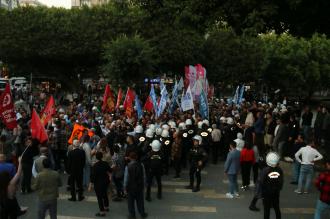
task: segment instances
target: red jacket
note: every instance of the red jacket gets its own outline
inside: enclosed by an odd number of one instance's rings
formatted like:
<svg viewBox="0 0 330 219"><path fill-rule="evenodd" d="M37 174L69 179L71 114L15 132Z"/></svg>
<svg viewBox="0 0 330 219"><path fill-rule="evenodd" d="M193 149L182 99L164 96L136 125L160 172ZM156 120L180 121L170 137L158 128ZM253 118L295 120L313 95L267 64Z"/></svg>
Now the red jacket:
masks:
<svg viewBox="0 0 330 219"><path fill-rule="evenodd" d="M241 162L252 162L254 165L255 161L254 150L252 149L243 148L241 152L240 161Z"/></svg>
<svg viewBox="0 0 330 219"><path fill-rule="evenodd" d="M322 173L321 173L317 179L315 183L316 186L320 192L320 199L321 201L330 205L330 171Z"/></svg>

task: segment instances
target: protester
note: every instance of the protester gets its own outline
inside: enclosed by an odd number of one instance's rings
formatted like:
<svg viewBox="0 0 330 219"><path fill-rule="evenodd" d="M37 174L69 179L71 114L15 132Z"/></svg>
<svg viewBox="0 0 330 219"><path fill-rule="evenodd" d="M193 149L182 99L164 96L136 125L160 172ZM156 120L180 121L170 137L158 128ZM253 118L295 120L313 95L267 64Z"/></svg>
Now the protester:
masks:
<svg viewBox="0 0 330 219"><path fill-rule="evenodd" d="M220 145L221 138L222 138L220 129L218 129L216 124L213 124L212 127L211 138L212 136L212 148L211 146L212 151L212 155L213 159L212 158L213 164L217 164L218 160Z"/></svg>
<svg viewBox="0 0 330 219"><path fill-rule="evenodd" d="M143 196L144 188L145 184L144 183L146 178L144 166L137 160L138 158L136 152L132 151L131 153L130 151L128 158L129 158L129 162L125 169L124 183L124 187L127 192L128 200L128 205L129 217L130 219L134 219L136 218L135 211L135 203L136 201L137 208L142 218L145 218L149 215L145 212L144 205L144 194Z"/></svg>
<svg viewBox="0 0 330 219"><path fill-rule="evenodd" d="M86 155L84 151L79 148L80 144L79 145L79 140L74 140L73 143L73 150L69 151L68 156L68 172L70 175L70 184L71 198L67 199L70 201L76 201L76 187L77 185L78 196L78 200L81 201L84 199L83 192L83 176L86 159Z"/></svg>
<svg viewBox="0 0 330 219"><path fill-rule="evenodd" d="M326 160L325 164L326 168L326 170L322 173L319 176L316 180L315 184L317 188L320 192L320 197L317 203L314 218L315 219L321 219L322 215L326 216L325 211L328 211L328 215L327 213L328 216L330 212L330 160Z"/></svg>
<svg viewBox="0 0 330 219"><path fill-rule="evenodd" d="M301 134L299 134L292 148L291 157L293 158L292 171L292 180L289 184L298 185L299 178L301 165L299 161L295 158L295 154L303 147L306 146L303 135Z"/></svg>
<svg viewBox="0 0 330 219"><path fill-rule="evenodd" d="M238 188L237 176L240 169L240 150L239 152L236 148L236 141L235 143L234 141L230 143L230 152L229 152L224 166L225 170L225 174L228 178L229 182L229 193L226 193L226 197L229 198L239 197Z"/></svg>
<svg viewBox="0 0 330 219"><path fill-rule="evenodd" d="M50 219L57 219L57 199L59 195L59 188L62 184L61 178L58 172L51 170L51 163L48 158L44 158L42 161L43 168L38 174L33 185L33 189L37 191L38 197L38 219L42 219L46 218L46 211L49 210Z"/></svg>
<svg viewBox="0 0 330 219"><path fill-rule="evenodd" d="M19 181L22 174L22 161L21 156L18 160L18 168L16 174L11 179L10 173L6 171L0 173L0 198L1 210L1 219L15 219L20 216L25 214L27 212L27 208L21 208L18 203L16 197L16 193L18 182Z"/></svg>
<svg viewBox="0 0 330 219"><path fill-rule="evenodd" d="M171 148L171 157L172 163L174 167L175 171L175 175L174 178L180 178L181 170L181 164L182 146L182 133L180 132L175 132L174 135L174 141Z"/></svg>
<svg viewBox="0 0 330 219"><path fill-rule="evenodd" d="M40 156L34 160L33 166L32 169L32 173L35 178L39 172L40 173L44 168L43 161L43 160L48 158L48 148L46 147L40 147L39 152L40 150Z"/></svg>
<svg viewBox="0 0 330 219"><path fill-rule="evenodd" d="M98 202L100 212L95 214L95 216L100 217L105 217L107 212L109 211L109 207L108 190L107 192L110 183L111 175L112 170L111 169L108 163L104 161L102 161L103 156L102 152L97 152L96 155L97 162L94 164L91 171L89 189L87 190L91 191L93 186L95 191Z"/></svg>
<svg viewBox="0 0 330 219"><path fill-rule="evenodd" d="M302 194L302 193L306 194L309 192L313 177L314 171L314 163L319 160L323 159L323 156L313 147L315 147L313 139L309 139L308 144L307 146L301 148L295 155L295 159L301 164L300 168L300 172L298 184L298 188L294 191L295 193ZM303 189L303 186L303 182L305 182L305 185Z"/></svg>
<svg viewBox="0 0 330 219"><path fill-rule="evenodd" d="M0 173L4 172L8 172L10 177L13 178L16 173L16 167L11 163L6 162L6 158L4 154L0 154Z"/></svg>
<svg viewBox="0 0 330 219"><path fill-rule="evenodd" d="M115 201L121 201L124 197L124 193L123 182L124 178L125 162L123 154L120 153L121 149L121 145L119 144L115 144L113 148L114 153L112 157L112 167L111 165L112 171L112 179L115 185L116 191L116 197L112 200Z"/></svg>
<svg viewBox="0 0 330 219"><path fill-rule="evenodd" d="M255 156L254 151L251 144L246 144L240 154L240 162L242 174L242 190L248 190L250 185L250 175L252 167L255 163Z"/></svg>

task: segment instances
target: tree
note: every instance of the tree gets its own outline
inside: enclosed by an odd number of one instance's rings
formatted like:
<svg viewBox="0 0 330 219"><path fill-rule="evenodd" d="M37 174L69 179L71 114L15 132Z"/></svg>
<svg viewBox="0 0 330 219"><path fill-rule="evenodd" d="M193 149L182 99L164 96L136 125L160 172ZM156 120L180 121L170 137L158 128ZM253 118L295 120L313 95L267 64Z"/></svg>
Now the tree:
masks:
<svg viewBox="0 0 330 219"><path fill-rule="evenodd" d="M151 75L154 68L156 66L157 60L155 57L155 50L150 46L148 42L139 36L135 35L131 37L127 37L126 35L122 35L113 41L105 47L104 57L105 63L103 67L103 72L108 75L111 79L116 80L120 82L126 82L135 83L140 80L149 75Z"/></svg>
<svg viewBox="0 0 330 219"><path fill-rule="evenodd" d="M260 39L244 36L241 37L236 35L232 30L228 29L227 30L219 29L221 30L216 30L210 34L204 44L203 53L205 57L203 62L205 65L208 72L208 76L211 80L222 81L228 84L240 82L251 82L259 79L262 69L263 61L263 50Z"/></svg>

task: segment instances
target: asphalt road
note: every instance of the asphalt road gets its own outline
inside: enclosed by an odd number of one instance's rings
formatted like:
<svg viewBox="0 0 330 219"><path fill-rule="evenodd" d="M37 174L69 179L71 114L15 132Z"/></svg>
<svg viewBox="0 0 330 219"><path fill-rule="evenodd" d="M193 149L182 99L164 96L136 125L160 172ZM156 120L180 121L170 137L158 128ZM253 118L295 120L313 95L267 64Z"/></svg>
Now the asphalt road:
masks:
<svg viewBox="0 0 330 219"><path fill-rule="evenodd" d="M206 219L210 218L229 219L243 219L248 218L255 219L259 219L263 218L263 211L257 212L251 212L248 208L250 202L253 196L253 188L249 191L240 191L240 198L234 199L228 199L224 196L228 189L228 183L223 173L223 163L216 165L210 165L206 167L202 173L202 182L201 191L197 193L193 193L189 190L184 189L184 186L188 184L188 173L185 169L181 179L173 179L172 175L163 177L163 200L157 200L155 191L152 192L152 202L145 202L146 211L150 216L147 218L159 219L163 218L180 219L187 218ZM287 219L309 219L313 218L314 209L318 198L318 193L314 187L310 193L306 195L299 195L293 192L296 186L290 185L291 167L289 163L280 163L285 173L285 184L281 196L280 204L282 211L282 218ZM86 192L85 195L86 199L81 202L68 202L69 192L66 192L65 187L62 186L58 203L58 219L86 219L97 218L93 215L98 212L98 207L95 194ZM37 198L35 193L24 195L18 194L19 203L23 206L29 207L28 213L20 218L33 219L37 219ZM105 218L117 218L115 219L127 218L128 213L126 200L119 202L110 202L110 211ZM271 218L275 218L275 212L271 211ZM262 202L258 201L258 207L262 208ZM66 176L63 174L63 182L66 182ZM330 219L330 213L323 219Z"/></svg>

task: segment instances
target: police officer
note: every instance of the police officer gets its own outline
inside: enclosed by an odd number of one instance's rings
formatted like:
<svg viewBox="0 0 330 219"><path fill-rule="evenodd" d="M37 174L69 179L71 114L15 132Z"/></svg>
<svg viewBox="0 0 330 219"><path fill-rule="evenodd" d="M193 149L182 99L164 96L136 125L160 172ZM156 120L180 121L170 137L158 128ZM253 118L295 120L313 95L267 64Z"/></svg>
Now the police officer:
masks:
<svg viewBox="0 0 330 219"><path fill-rule="evenodd" d="M144 143L146 139L143 133L143 127L141 125L137 125L134 130L135 134L135 138L137 143L138 141L138 146L140 150L141 150Z"/></svg>
<svg viewBox="0 0 330 219"><path fill-rule="evenodd" d="M190 169L189 173L190 177L190 185L185 187L187 188L185 189L192 189L193 192L197 192L200 191L201 177L201 171L207 159L207 155L205 151L202 147L200 147L202 143L202 137L198 135L197 135L193 137L193 146L191 149L189 153ZM194 186L194 179L196 175L196 177L197 183L195 189Z"/></svg>
<svg viewBox="0 0 330 219"><path fill-rule="evenodd" d="M181 131L182 135L182 143L181 160L181 164L183 168L186 168L187 164L187 156L189 152L189 150L191 146L191 139L189 138L188 131L186 127L186 124L182 122L183 123L179 123L179 130Z"/></svg>
<svg viewBox="0 0 330 219"><path fill-rule="evenodd" d="M211 135L210 134L208 130L208 126L206 122L205 124L204 121L200 121L199 123L198 121L198 129L199 127L198 133L202 138L202 144L201 146L203 147L207 154L209 154L210 150L210 145L212 141Z"/></svg>
<svg viewBox="0 0 330 219"><path fill-rule="evenodd" d="M155 139L159 140L160 142L162 131L164 130L160 127L158 127L157 129L156 127L155 134Z"/></svg>
<svg viewBox="0 0 330 219"><path fill-rule="evenodd" d="M273 207L276 215L276 219L281 219L281 214L279 204L280 192L283 186L283 171L278 165L280 158L278 154L274 152L269 152L266 157L266 162L268 166L262 170L260 177L260 187L263 200L264 208L264 219L270 219L270 208Z"/></svg>
<svg viewBox="0 0 330 219"><path fill-rule="evenodd" d="M162 169L162 162L161 147L161 143L157 140L153 140L151 144L150 145L152 149L149 153L148 156L148 163L147 186L146 199L147 201L151 201L151 197L150 197L152 181L154 177L156 178L158 189L157 196L158 200L162 198L162 187L161 183Z"/></svg>
<svg viewBox="0 0 330 219"><path fill-rule="evenodd" d="M167 175L168 175L169 169L170 156L171 150L171 141L169 137L169 131L167 129L163 129L161 136L161 148L163 156L163 160L164 174Z"/></svg>

